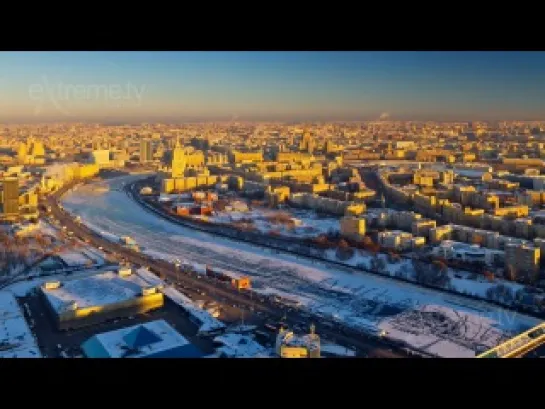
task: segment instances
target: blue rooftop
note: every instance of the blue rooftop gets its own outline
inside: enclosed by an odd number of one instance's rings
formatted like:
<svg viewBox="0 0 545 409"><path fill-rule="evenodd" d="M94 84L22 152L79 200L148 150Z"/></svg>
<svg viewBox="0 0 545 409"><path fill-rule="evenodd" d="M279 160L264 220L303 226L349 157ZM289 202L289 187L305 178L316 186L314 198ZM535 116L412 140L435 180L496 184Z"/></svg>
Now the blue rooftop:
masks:
<svg viewBox="0 0 545 409"><path fill-rule="evenodd" d="M141 325L136 328L124 336L123 339L129 348L134 349L138 349L144 346L147 346L157 342L161 341L161 338L153 332Z"/></svg>
<svg viewBox="0 0 545 409"><path fill-rule="evenodd" d="M158 320L94 335L81 345L86 357L91 358L198 358L205 355L181 335L164 320Z"/></svg>

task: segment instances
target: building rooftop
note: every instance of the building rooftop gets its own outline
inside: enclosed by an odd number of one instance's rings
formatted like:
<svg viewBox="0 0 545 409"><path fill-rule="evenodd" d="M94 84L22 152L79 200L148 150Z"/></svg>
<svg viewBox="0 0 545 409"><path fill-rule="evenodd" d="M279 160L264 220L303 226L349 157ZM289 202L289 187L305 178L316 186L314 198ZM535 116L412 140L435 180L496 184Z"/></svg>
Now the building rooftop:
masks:
<svg viewBox="0 0 545 409"><path fill-rule="evenodd" d="M40 358L41 354L35 340L15 297L10 292L0 292L0 358Z"/></svg>
<svg viewBox="0 0 545 409"><path fill-rule="evenodd" d="M469 178L481 178L484 173L486 173L486 171L463 169L454 169L455 173L458 175Z"/></svg>
<svg viewBox="0 0 545 409"><path fill-rule="evenodd" d="M282 344L287 346L294 347L306 347L311 349L314 348L319 348L320 344L319 338L314 337L309 334L301 335L297 335L289 331L282 335L286 335L282 339Z"/></svg>
<svg viewBox="0 0 545 409"><path fill-rule="evenodd" d="M132 358L153 357L180 358L185 357L192 358L203 357L202 353L181 335L164 320L157 320L100 334L95 335L82 344L82 348L86 356L90 358Z"/></svg>
<svg viewBox="0 0 545 409"><path fill-rule="evenodd" d="M412 234L410 233L399 230L385 230L387 231L379 232L380 235L387 236L412 236Z"/></svg>
<svg viewBox="0 0 545 409"><path fill-rule="evenodd" d="M41 287L43 292L52 308L59 313L65 310L67 307L76 303L78 309L95 306L103 306L131 299L137 297L142 293L142 289L150 287L149 283L136 274L132 274L122 277L116 272L110 271L103 273L73 280L68 280L61 282L58 288L47 289L47 283Z"/></svg>
<svg viewBox="0 0 545 409"><path fill-rule="evenodd" d="M253 336L233 333L228 333L214 338L214 342L223 345L217 349L217 355L230 357L231 358L247 358L270 357L270 351L269 351L254 340Z"/></svg>
<svg viewBox="0 0 545 409"><path fill-rule="evenodd" d="M475 255L480 254L491 253L495 253L499 254L504 252L496 249L485 248L475 244L471 244L449 240L445 240L441 242L440 247L449 248L459 253L465 253Z"/></svg>

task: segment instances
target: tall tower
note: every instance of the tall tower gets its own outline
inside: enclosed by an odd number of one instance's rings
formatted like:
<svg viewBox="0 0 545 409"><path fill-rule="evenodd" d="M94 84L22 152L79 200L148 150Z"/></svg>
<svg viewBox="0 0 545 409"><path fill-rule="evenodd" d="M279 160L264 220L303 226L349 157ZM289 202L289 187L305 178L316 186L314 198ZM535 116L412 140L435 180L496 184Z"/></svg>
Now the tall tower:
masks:
<svg viewBox="0 0 545 409"><path fill-rule="evenodd" d="M45 155L45 151L43 143L40 141L33 141L32 145L32 149L31 152L34 157L41 157Z"/></svg>
<svg viewBox="0 0 545 409"><path fill-rule="evenodd" d="M19 187L17 178L7 178L3 180L3 214L8 215L17 215L19 212Z"/></svg>
<svg viewBox="0 0 545 409"><path fill-rule="evenodd" d="M140 141L140 162L143 163L149 162L153 160L152 149L152 145L150 140L145 139Z"/></svg>
<svg viewBox="0 0 545 409"><path fill-rule="evenodd" d="M45 150L44 146L42 142L37 140L33 140L30 145L29 154L30 152L31 163L36 164L41 164L45 163Z"/></svg>
<svg viewBox="0 0 545 409"><path fill-rule="evenodd" d="M310 332L308 336L309 342L308 348L309 350L309 358L320 358L321 354L320 349L320 338L315 332L315 325L311 324L310 328Z"/></svg>
<svg viewBox="0 0 545 409"><path fill-rule="evenodd" d="M311 154L313 153L315 143L309 131L305 131L304 133L299 147L301 151L307 152Z"/></svg>
<svg viewBox="0 0 545 409"><path fill-rule="evenodd" d="M22 142L21 143L18 150L18 160L19 164L23 165L26 164L28 151L26 143Z"/></svg>
<svg viewBox="0 0 545 409"><path fill-rule="evenodd" d="M325 145L325 149L326 153L330 153L334 151L334 145L332 141L331 140L327 140Z"/></svg>
<svg viewBox="0 0 545 409"><path fill-rule="evenodd" d="M172 160L172 164L171 168L172 178L176 178L183 177L185 172L186 164L185 150L180 143L179 138L177 138L176 144L173 151Z"/></svg>

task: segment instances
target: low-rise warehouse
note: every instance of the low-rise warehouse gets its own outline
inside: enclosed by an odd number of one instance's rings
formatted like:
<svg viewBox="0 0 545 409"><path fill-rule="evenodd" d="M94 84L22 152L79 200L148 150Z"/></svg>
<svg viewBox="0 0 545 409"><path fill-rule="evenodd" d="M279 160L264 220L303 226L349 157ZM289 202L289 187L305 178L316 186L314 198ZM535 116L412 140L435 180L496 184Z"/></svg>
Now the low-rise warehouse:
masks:
<svg viewBox="0 0 545 409"><path fill-rule="evenodd" d="M121 269L117 272L108 272L74 280L67 280L63 282L46 282L40 289L43 297L57 324L58 328L62 330L97 324L112 319L128 317L159 308L163 306L163 294L140 277L131 273L130 269Z"/></svg>
<svg viewBox="0 0 545 409"><path fill-rule="evenodd" d="M203 356L202 352L190 343L164 320L158 320L150 322L95 335L82 344L82 350L87 358L199 358Z"/></svg>
<svg viewBox="0 0 545 409"><path fill-rule="evenodd" d="M449 240L445 240L438 246L433 249L435 255L442 257L448 260L457 260L465 262L475 262L482 263L489 266L502 264L505 258L505 253L500 250L489 249L475 245Z"/></svg>

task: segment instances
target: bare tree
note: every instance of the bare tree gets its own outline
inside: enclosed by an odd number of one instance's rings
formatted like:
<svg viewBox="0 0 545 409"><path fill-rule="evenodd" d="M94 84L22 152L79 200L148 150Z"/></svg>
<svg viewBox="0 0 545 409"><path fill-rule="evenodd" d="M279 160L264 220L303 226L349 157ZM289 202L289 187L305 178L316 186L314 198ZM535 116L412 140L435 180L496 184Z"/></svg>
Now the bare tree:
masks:
<svg viewBox="0 0 545 409"><path fill-rule="evenodd" d="M416 281L422 284L434 286L439 287L446 287L450 282L450 277L448 274L448 268L441 263L435 263L431 264L412 259L412 263L413 267Z"/></svg>
<svg viewBox="0 0 545 409"><path fill-rule="evenodd" d="M346 261L354 256L354 249L350 247L347 241L343 239L341 239L338 244L338 247L336 253L336 258L337 258L342 261Z"/></svg>

